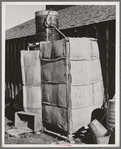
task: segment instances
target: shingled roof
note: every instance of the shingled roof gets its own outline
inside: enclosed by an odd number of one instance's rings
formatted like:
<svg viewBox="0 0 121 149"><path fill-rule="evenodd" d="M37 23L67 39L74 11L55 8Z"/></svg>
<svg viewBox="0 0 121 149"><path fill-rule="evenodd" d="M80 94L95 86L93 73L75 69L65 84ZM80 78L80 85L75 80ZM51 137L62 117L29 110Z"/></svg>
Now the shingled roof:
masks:
<svg viewBox="0 0 121 149"><path fill-rule="evenodd" d="M59 21L59 29L61 30L76 27L87 25L95 23L97 23L112 20L114 20L116 17L116 7L113 5L75 5L77 6L72 6L68 8L63 9L58 11L59 13L58 19ZM34 35L36 34L35 19L33 19L31 20L26 22L10 29L6 30L6 40L16 38L24 37Z"/></svg>

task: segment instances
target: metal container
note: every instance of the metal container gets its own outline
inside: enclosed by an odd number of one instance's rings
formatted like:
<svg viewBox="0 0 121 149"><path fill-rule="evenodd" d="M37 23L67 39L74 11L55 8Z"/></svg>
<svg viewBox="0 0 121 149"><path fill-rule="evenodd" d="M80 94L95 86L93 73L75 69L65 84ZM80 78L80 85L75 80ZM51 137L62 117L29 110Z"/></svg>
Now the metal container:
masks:
<svg viewBox="0 0 121 149"><path fill-rule="evenodd" d="M115 126L115 100L113 99L111 100L109 100L108 105L107 113L106 120L106 125L108 130L113 131L113 129Z"/></svg>
<svg viewBox="0 0 121 149"><path fill-rule="evenodd" d="M46 23L46 20L48 24L52 26L56 26L54 27L58 28L58 12L56 11L47 11L43 10L45 11L39 11L35 12L36 29L37 42L44 41L55 41L59 39L59 37L58 33L53 27L49 27Z"/></svg>

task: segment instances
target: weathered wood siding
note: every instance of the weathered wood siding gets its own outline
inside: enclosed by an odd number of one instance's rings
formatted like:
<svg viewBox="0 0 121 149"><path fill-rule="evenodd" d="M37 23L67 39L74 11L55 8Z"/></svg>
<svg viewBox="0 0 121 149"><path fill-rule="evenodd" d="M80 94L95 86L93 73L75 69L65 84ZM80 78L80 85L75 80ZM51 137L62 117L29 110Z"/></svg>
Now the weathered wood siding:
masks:
<svg viewBox="0 0 121 149"><path fill-rule="evenodd" d="M34 43L35 41L35 36L31 36L31 37L20 38L16 39L6 40L6 41L5 45L6 43L5 56L6 54L5 59L5 86L6 84L5 92L5 96L6 98L5 103L9 103L11 99L15 99L18 95L20 91L21 93L22 87L22 77L21 73L20 56L20 51L23 50L27 50L28 43L31 42L29 43Z"/></svg>

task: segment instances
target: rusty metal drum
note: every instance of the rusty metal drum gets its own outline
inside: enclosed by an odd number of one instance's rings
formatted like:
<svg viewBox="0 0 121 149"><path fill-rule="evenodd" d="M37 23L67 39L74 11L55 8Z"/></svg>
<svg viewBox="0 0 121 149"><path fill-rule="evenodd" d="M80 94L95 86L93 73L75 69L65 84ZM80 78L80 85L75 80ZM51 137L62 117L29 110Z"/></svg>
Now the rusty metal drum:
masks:
<svg viewBox="0 0 121 149"><path fill-rule="evenodd" d="M44 41L53 41L51 42L58 40L59 38L58 32L53 28L48 26L46 23L46 19L47 21L47 23L51 26L56 26L54 27L58 28L58 12L56 11L47 11L43 10L45 11L39 11L35 12L36 29L36 35L37 39L36 37L37 42Z"/></svg>

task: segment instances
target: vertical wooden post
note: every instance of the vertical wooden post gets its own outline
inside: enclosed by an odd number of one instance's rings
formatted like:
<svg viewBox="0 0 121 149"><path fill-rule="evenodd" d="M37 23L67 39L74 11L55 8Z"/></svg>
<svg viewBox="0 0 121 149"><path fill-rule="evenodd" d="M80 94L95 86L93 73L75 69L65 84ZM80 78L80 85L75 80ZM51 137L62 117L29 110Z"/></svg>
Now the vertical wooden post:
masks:
<svg viewBox="0 0 121 149"><path fill-rule="evenodd" d="M7 67L8 65L7 70L8 68L7 73L8 83L10 93L9 91L9 97L11 100L11 80L10 82L11 78L10 79L11 75L10 73L11 73L10 69L11 70L10 57L10 41L8 39L7 44L7 54L6 52L7 56L6 54L8 60L7 63L8 63Z"/></svg>
<svg viewBox="0 0 121 149"><path fill-rule="evenodd" d="M15 40L13 40L12 51L13 52L12 56L12 60L13 64L12 63L13 67L13 98L15 98L15 86L16 82L15 77L16 79L15 70L16 72L15 66L16 68L16 64L15 59L16 61L15 50L16 50L15 45L16 44Z"/></svg>
<svg viewBox="0 0 121 149"><path fill-rule="evenodd" d="M69 61L69 42L66 38L65 40L66 44L66 57L67 55L66 60L66 77L67 81L66 88L66 94L67 104L68 102L69 103L68 99L69 101L69 93L68 90L69 84L68 80L69 82L68 77L69 69L68 65ZM69 111L69 104L68 103L67 111L68 116L67 117L67 129L69 135L69 113L68 115Z"/></svg>
<svg viewBox="0 0 121 149"><path fill-rule="evenodd" d="M23 48L21 49L25 50L26 38L23 38Z"/></svg>
<svg viewBox="0 0 121 149"><path fill-rule="evenodd" d="M11 100L12 98L12 43L10 39L10 84L11 96Z"/></svg>
<svg viewBox="0 0 121 149"><path fill-rule="evenodd" d="M72 138L71 126L70 122L71 114L70 109L71 111L71 104L70 100L71 102L70 97L70 87L69 78L70 72L69 68L70 62L70 49L69 45L70 47L69 43L69 39L68 38L64 40L66 40L66 56L67 54L66 63L66 68L67 66L66 73L67 82L66 86L67 84L66 91L66 97L68 105L67 108L67 114L68 112L67 121L67 125L68 137L70 141L74 138Z"/></svg>
<svg viewBox="0 0 121 149"><path fill-rule="evenodd" d="M20 75L18 75L19 71L18 73L19 67L19 45L17 44L19 44L18 40L20 39L16 39L16 76L17 90L17 95L19 92L19 80L18 76Z"/></svg>
<svg viewBox="0 0 121 149"><path fill-rule="evenodd" d="M19 93L21 90L21 75L20 77L21 73L20 75L21 70L19 69L21 69L20 64L20 57L21 45L21 40L19 38L19 44L18 42L19 46L18 53L19 57L18 55L19 61L18 60L19 71L19 75L18 73L19 79Z"/></svg>
<svg viewBox="0 0 121 149"><path fill-rule="evenodd" d="M11 75L12 79L11 77L12 82L11 80L12 92L12 100L14 97L14 83L15 82L14 78L15 80L14 75L14 66L15 68L14 61L14 42L12 38L11 43Z"/></svg>
<svg viewBox="0 0 121 149"><path fill-rule="evenodd" d="M89 35L89 30L87 25L86 27L86 37L90 36Z"/></svg>
<svg viewBox="0 0 121 149"><path fill-rule="evenodd" d="M5 41L5 91L7 87L7 72L6 74L7 66L7 55L6 57L7 53L7 41Z"/></svg>
<svg viewBox="0 0 121 149"><path fill-rule="evenodd" d="M109 26L107 22L106 27L106 94L108 100L109 98L108 90L109 86Z"/></svg>
<svg viewBox="0 0 121 149"><path fill-rule="evenodd" d="M95 34L97 41L98 39L98 35L99 37L98 32L98 27L95 23Z"/></svg>
<svg viewBox="0 0 121 149"><path fill-rule="evenodd" d="M15 97L18 93L17 88L17 56L16 58L17 52L17 39L15 39L14 46L14 57L15 61L14 59L15 67L15 79L14 77L15 81L15 85L14 83L15 87Z"/></svg>

